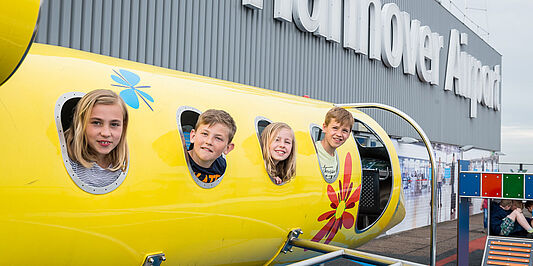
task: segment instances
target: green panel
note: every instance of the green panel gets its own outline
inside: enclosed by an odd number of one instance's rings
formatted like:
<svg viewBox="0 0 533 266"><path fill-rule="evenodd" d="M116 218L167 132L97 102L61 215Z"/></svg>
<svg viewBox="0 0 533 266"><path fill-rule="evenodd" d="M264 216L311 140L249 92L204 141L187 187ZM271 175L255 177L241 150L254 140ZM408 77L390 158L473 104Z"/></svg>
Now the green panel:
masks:
<svg viewBox="0 0 533 266"><path fill-rule="evenodd" d="M524 193L523 195L524 187L524 175L522 174L504 174L503 177L503 197L506 198L524 198Z"/></svg>

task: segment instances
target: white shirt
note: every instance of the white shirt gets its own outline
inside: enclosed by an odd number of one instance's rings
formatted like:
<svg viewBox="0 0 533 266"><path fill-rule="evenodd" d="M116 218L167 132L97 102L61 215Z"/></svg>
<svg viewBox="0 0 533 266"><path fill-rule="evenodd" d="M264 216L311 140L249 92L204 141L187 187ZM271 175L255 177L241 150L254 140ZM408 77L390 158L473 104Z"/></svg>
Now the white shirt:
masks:
<svg viewBox="0 0 533 266"><path fill-rule="evenodd" d="M339 171L339 167L337 154L335 150L335 156L331 156L328 152L326 152L322 145L321 141L318 141L314 143L316 147L319 160L319 165L322 172L322 174L326 180L334 180L337 176Z"/></svg>

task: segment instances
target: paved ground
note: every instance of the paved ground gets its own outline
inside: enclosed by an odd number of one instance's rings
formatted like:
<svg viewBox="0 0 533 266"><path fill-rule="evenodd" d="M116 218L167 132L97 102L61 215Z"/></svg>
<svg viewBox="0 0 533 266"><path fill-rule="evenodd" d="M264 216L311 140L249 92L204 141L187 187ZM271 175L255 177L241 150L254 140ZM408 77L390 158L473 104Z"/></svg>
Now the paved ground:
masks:
<svg viewBox="0 0 533 266"><path fill-rule="evenodd" d="M426 226L375 239L356 249L358 250L424 264L429 264L430 248L430 227ZM437 265L443 265L447 266L456 265L457 231L457 220L441 222L437 226ZM470 244L469 265L473 266L477 266L481 265L486 234L482 232L483 226L483 214L477 214L470 217ZM348 260L340 259L325 264L329 266L340 265L359 265Z"/></svg>

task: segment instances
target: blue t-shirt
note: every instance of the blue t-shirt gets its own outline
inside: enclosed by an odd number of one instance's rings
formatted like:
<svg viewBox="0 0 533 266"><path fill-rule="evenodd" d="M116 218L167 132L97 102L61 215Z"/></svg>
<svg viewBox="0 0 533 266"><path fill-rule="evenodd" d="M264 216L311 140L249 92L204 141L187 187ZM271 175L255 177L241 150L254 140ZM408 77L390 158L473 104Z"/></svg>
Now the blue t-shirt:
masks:
<svg viewBox="0 0 533 266"><path fill-rule="evenodd" d="M205 183L212 183L219 179L225 172L226 166L226 161L221 155L216 159L209 168L205 168L198 165L192 158L188 152L189 160L192 169L196 177L201 181ZM193 146L192 142L188 150L192 150Z"/></svg>

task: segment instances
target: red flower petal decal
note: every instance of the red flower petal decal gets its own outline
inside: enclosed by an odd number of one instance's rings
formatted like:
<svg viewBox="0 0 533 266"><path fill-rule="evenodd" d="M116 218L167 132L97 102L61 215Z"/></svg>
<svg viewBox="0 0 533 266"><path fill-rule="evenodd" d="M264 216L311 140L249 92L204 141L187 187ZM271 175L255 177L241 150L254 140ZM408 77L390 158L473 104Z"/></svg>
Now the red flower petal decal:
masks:
<svg viewBox="0 0 533 266"><path fill-rule="evenodd" d="M351 156L349 152L346 156L345 160L344 177L344 185L343 190L345 191L347 191L348 185L350 184L352 169L352 167ZM345 194L343 198L345 199L348 197ZM348 192L344 192L346 193Z"/></svg>
<svg viewBox="0 0 533 266"><path fill-rule="evenodd" d="M319 242L326 236L325 244L331 243L337 232L343 228L349 229L353 227L355 223L355 219L353 215L346 210L355 207L355 203L359 201L361 187L360 185L352 192L354 185L351 181L352 169L352 162L350 153L347 153L345 160L343 181L339 180L339 192L335 191L332 185L327 185L327 195L331 202L330 206L333 210L326 211L319 216L317 220L320 222L325 220L329 220L312 239L312 241ZM338 212L342 212L339 218L336 216Z"/></svg>
<svg viewBox="0 0 533 266"><path fill-rule="evenodd" d="M332 227L331 231L328 236L325 242L323 243L327 244L331 242L331 241L334 237L342 225L342 221L339 219L340 220L335 220L335 224Z"/></svg>
<svg viewBox="0 0 533 266"><path fill-rule="evenodd" d="M353 204L355 204L355 202L358 202L360 198L360 195L361 185L359 185L350 198L347 202L347 206Z"/></svg>
<svg viewBox="0 0 533 266"><path fill-rule="evenodd" d="M317 221L321 221L331 218L336 212L336 210L331 210L333 211L329 211L325 213L324 213L318 217Z"/></svg>
<svg viewBox="0 0 533 266"><path fill-rule="evenodd" d="M333 218L328 221L328 223L312 238L312 242L313 241L317 242L327 235L330 231L332 226L335 222L335 218Z"/></svg>
<svg viewBox="0 0 533 266"><path fill-rule="evenodd" d="M353 183L350 183L349 187L346 194L344 198L345 202L347 200L349 195L350 195L351 192L353 187Z"/></svg>
<svg viewBox="0 0 533 266"><path fill-rule="evenodd" d="M351 213L345 212L344 212L342 216L343 225L346 229L350 229L354 224L354 217Z"/></svg>
<svg viewBox="0 0 533 266"><path fill-rule="evenodd" d="M344 196L344 192L341 180L339 180L339 189L338 196L339 200L341 200L345 198Z"/></svg>
<svg viewBox="0 0 533 266"><path fill-rule="evenodd" d="M334 189L331 185L328 185L327 189L327 193L330 200L336 206L338 206L339 202L339 198L338 200L337 195Z"/></svg>

